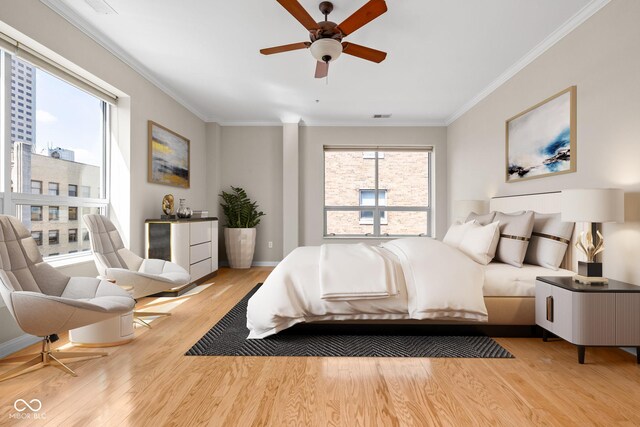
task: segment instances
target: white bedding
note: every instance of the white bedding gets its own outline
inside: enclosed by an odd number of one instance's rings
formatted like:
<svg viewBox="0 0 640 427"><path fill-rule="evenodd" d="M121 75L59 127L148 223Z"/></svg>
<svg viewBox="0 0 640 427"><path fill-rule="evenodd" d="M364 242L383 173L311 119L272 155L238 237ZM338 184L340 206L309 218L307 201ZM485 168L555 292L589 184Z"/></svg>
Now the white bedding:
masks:
<svg viewBox="0 0 640 427"><path fill-rule="evenodd" d="M329 320L410 319L460 320L481 322L488 320L482 292L484 278L483 267L473 261L461 252L438 241L427 238L408 238L395 240L382 245L393 265L397 279L398 294L387 298L338 301L322 300L319 265L320 247L303 247L295 249L275 268L264 283L249 301L247 312L247 326L250 331L249 338L264 338L301 322Z"/></svg>
<svg viewBox="0 0 640 427"><path fill-rule="evenodd" d="M535 294L535 280L536 276L572 276L576 274L571 271L562 269L556 270L552 270L541 266L524 264L521 268L515 267L504 263L492 262L486 266L483 292L485 297L533 297Z"/></svg>
<svg viewBox="0 0 640 427"><path fill-rule="evenodd" d="M320 279L321 297L325 300L334 300L379 299L398 294L394 262L388 251L382 248L361 243L357 244L325 244L320 247Z"/></svg>

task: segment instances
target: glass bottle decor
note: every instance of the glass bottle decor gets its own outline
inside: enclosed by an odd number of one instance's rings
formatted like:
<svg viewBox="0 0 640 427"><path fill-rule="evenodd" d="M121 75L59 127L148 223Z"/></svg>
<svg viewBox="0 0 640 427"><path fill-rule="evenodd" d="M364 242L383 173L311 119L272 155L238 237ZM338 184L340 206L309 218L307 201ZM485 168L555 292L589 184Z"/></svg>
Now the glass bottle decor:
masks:
<svg viewBox="0 0 640 427"><path fill-rule="evenodd" d="M178 218L190 218L192 215L192 210L188 207L186 206L185 199L179 199L179 206L176 212Z"/></svg>

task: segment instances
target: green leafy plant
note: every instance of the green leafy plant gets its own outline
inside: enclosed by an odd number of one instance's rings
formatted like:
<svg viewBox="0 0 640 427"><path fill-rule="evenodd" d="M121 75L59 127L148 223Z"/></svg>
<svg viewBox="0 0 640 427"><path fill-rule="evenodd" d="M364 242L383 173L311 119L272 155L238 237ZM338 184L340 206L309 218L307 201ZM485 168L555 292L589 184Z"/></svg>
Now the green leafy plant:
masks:
<svg viewBox="0 0 640 427"><path fill-rule="evenodd" d="M219 196L223 199L222 208L227 220L227 227L232 228L255 228L260 222L260 217L265 215L262 211L258 211L258 203L250 200L243 188L231 186L232 192L227 192L223 191Z"/></svg>

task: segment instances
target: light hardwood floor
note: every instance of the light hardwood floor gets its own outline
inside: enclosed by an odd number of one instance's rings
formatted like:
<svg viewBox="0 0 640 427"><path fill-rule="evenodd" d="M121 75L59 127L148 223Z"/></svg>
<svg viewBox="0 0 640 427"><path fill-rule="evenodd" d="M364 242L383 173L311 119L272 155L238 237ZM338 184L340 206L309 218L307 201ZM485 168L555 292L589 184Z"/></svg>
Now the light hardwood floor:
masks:
<svg viewBox="0 0 640 427"><path fill-rule="evenodd" d="M23 425L108 426L209 425L213 426L284 425L318 426L439 425L498 425L515 426L538 425L640 425L640 370L633 356L617 349L588 348L586 365L577 364L575 347L563 341L543 342L539 339L497 339L516 359L431 359L407 358L187 357L183 354L256 284L267 278L270 268L253 268L249 270L222 269L211 287L173 308L171 317L154 321L152 330L138 329L136 338L131 344L106 350L111 354L105 358L71 364L79 375L76 379L52 367L0 383L0 425L20 424L9 416L16 413L13 404L16 399L40 399L45 420L23 420ZM64 344L67 337L62 337L58 345Z"/></svg>

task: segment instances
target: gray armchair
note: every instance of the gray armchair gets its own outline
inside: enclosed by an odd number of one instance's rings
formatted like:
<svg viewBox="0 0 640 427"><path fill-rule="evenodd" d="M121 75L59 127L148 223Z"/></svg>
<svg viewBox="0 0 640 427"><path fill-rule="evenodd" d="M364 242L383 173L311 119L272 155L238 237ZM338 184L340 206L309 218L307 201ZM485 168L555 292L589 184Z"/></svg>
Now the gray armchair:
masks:
<svg viewBox="0 0 640 427"><path fill-rule="evenodd" d="M89 232L92 251L97 269L100 275L108 280L114 281L118 286L133 289L133 298L138 299L190 283L190 274L183 268L175 263L158 259L144 259L125 248L119 233L114 224L104 216L96 214L90 214L82 216ZM170 316L170 313L145 311L134 311L134 318L144 326L152 327L141 318L153 316Z"/></svg>
<svg viewBox="0 0 640 427"><path fill-rule="evenodd" d="M113 223L104 216L96 214L90 214L82 216L89 232L92 249L96 266L100 275L110 280L114 280L119 286L132 287L134 299L143 297L184 285L190 282L190 274L183 268L175 263L158 259L144 259L125 248L118 231Z"/></svg>
<svg viewBox="0 0 640 427"><path fill-rule="evenodd" d="M28 230L16 218L0 214L0 293L7 307L21 329L26 333L42 337L42 350L37 354L10 358L0 359L0 365L23 362L23 364L0 375L0 381L14 377L34 368L40 368L52 364L75 376L74 372L62 362L67 359L88 358L106 356L106 353L72 352L51 351L51 343L58 333L98 322L131 311L136 303L126 291L108 282L93 278L68 277L43 261L35 241Z"/></svg>

